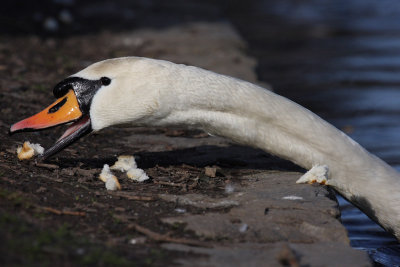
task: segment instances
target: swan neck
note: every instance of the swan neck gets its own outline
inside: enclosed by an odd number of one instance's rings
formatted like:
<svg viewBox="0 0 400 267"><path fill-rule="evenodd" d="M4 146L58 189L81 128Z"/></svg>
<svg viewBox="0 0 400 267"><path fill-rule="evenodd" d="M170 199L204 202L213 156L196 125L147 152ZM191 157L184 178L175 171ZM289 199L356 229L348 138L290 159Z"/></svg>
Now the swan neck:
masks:
<svg viewBox="0 0 400 267"><path fill-rule="evenodd" d="M179 73L180 80L174 83L171 88L160 95L160 103L168 103L168 105L160 108L160 112L151 123L163 126L176 125L182 125L201 129L214 135L226 137L240 144L255 147L290 161L308 170L316 166L326 165L329 169L328 180L330 185L346 198L359 207L369 216L400 238L400 178L399 173L384 162L368 152L344 133L303 107L287 99L255 85L229 77L193 68L187 67Z"/></svg>

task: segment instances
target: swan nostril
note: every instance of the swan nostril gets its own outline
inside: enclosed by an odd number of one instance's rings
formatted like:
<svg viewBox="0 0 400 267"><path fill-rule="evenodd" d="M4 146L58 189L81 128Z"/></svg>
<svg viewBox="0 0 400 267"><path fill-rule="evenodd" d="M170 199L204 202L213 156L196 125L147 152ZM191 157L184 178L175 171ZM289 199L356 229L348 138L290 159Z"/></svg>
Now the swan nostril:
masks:
<svg viewBox="0 0 400 267"><path fill-rule="evenodd" d="M50 115L50 113L54 113L60 109L67 101L67 97L65 97L65 98L50 108L48 112Z"/></svg>

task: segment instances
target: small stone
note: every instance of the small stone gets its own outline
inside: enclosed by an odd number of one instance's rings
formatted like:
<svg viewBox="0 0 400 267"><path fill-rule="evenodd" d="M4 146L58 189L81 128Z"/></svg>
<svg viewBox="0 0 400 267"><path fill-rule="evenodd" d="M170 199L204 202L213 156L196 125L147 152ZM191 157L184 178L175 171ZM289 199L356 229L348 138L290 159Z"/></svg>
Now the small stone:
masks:
<svg viewBox="0 0 400 267"><path fill-rule="evenodd" d="M241 224L239 228L239 232L243 233L247 231L248 229L248 225L244 223L242 224Z"/></svg>
<svg viewBox="0 0 400 267"><path fill-rule="evenodd" d="M216 172L218 170L214 167L205 167L205 175L209 177L214 178L216 177Z"/></svg>
<svg viewBox="0 0 400 267"><path fill-rule="evenodd" d="M176 207L175 212L180 213L185 213L186 211L186 209L181 208L177 208Z"/></svg>
<svg viewBox="0 0 400 267"><path fill-rule="evenodd" d="M129 240L129 244L135 245L140 244L144 244L146 242L147 238L145 237L137 237L135 238L131 238L133 239Z"/></svg>

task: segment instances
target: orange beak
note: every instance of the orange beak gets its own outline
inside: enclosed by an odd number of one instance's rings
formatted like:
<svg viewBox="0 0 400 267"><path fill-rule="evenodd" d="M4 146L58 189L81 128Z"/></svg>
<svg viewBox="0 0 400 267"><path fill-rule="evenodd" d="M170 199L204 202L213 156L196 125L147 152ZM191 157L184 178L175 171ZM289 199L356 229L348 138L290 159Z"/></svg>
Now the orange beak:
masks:
<svg viewBox="0 0 400 267"><path fill-rule="evenodd" d="M77 120L82 117L82 113L79 107L77 99L73 90L69 90L69 92L64 96L58 99L51 105L42 111L28 118L16 123L12 125L10 129L10 133L27 130L37 130L47 128Z"/></svg>

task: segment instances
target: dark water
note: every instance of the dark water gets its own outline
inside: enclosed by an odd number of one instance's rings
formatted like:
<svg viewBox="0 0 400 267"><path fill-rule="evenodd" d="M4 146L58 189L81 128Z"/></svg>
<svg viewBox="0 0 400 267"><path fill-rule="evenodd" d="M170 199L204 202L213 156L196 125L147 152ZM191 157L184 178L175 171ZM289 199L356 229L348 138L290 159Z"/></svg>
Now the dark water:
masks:
<svg viewBox="0 0 400 267"><path fill-rule="evenodd" d="M258 72L263 81L270 82L278 93L286 96L307 107L349 134L353 138L370 151L383 159L394 167L400 170L400 1L394 0L275 0L268 1L255 1L243 7L244 13L231 10L236 25L242 34L249 42L252 53L261 61ZM342 221L348 230L352 246L358 249L366 250L377 265L400 266L400 245L394 237L388 234L357 209L339 197L342 214Z"/></svg>

